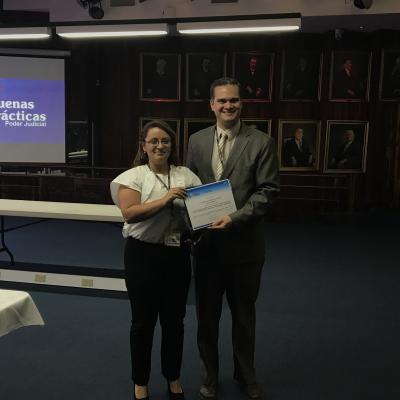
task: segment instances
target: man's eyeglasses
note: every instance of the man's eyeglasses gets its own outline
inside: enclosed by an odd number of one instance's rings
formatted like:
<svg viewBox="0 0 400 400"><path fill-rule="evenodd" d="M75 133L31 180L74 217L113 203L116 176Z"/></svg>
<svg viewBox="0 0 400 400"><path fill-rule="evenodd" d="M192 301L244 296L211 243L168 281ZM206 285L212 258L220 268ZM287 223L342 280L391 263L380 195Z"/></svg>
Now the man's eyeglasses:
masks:
<svg viewBox="0 0 400 400"><path fill-rule="evenodd" d="M171 145L171 140L169 139L159 139L153 138L155 139L148 140L146 141L145 139L145 143L149 144L153 146L156 146L160 144L163 145L167 145L165 146Z"/></svg>

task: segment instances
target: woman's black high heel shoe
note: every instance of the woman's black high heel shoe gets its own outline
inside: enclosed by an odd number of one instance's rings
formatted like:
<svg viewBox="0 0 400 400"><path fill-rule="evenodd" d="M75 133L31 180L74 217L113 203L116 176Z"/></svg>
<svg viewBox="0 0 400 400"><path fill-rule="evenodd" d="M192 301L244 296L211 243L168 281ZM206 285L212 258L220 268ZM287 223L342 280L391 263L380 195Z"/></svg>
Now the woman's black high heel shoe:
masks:
<svg viewBox="0 0 400 400"><path fill-rule="evenodd" d="M169 398L171 400L185 400L185 397L183 392L179 393L173 393L171 390L169 381L167 379L167 386Z"/></svg>
<svg viewBox="0 0 400 400"><path fill-rule="evenodd" d="M149 396L144 397L146 398L141 398L139 399L137 398L135 392L134 394L134 400L149 400Z"/></svg>

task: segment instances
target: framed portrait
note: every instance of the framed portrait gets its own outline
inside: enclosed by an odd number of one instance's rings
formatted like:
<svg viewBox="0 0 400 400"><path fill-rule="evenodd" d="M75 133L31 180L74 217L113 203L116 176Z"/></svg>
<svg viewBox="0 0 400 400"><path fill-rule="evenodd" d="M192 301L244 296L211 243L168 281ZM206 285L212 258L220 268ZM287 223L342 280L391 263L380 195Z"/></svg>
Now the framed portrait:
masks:
<svg viewBox="0 0 400 400"><path fill-rule="evenodd" d="M380 87L380 100L387 101L400 101L400 50L382 50L381 64Z"/></svg>
<svg viewBox="0 0 400 400"><path fill-rule="evenodd" d="M333 51L331 59L329 97L329 101L352 102L368 101L369 97L370 67L371 67L371 52L365 52L339 51Z"/></svg>
<svg viewBox="0 0 400 400"><path fill-rule="evenodd" d="M252 119L244 118L240 120L243 121L246 125L251 126L261 131L266 133L267 135L271 135L271 119Z"/></svg>
<svg viewBox="0 0 400 400"><path fill-rule="evenodd" d="M186 101L202 101L210 99L210 85L217 79L226 76L226 54L214 53L188 53L186 56Z"/></svg>
<svg viewBox="0 0 400 400"><path fill-rule="evenodd" d="M242 98L244 102L270 102L272 93L272 81L274 58L274 53L244 53L238 52L233 54L233 76L240 82L242 89Z"/></svg>
<svg viewBox="0 0 400 400"><path fill-rule="evenodd" d="M315 52L284 51L282 58L281 74L280 97L281 101L319 101L320 99L321 78L322 64L322 54Z"/></svg>
<svg viewBox="0 0 400 400"><path fill-rule="evenodd" d="M325 159L324 172L360 173L365 172L366 162L366 154L369 125L367 121L339 121L329 120L327 124L325 151Z"/></svg>
<svg viewBox="0 0 400 400"><path fill-rule="evenodd" d="M185 163L187 161L186 160L188 144L190 136L198 131L206 128L211 126L215 124L215 119L199 118L185 118L184 121L184 138L183 159Z"/></svg>
<svg viewBox="0 0 400 400"><path fill-rule="evenodd" d="M140 53L140 75L139 79L140 87L140 100L146 101L175 102L180 100L180 65L181 59L179 54L163 53Z"/></svg>
<svg viewBox="0 0 400 400"><path fill-rule="evenodd" d="M92 151L92 140L89 127L88 121L68 121L67 126L67 135L66 139L67 157L66 156L67 163L76 164L89 164Z"/></svg>
<svg viewBox="0 0 400 400"><path fill-rule="evenodd" d="M278 151L280 166L280 170L291 171L303 171L318 170L319 166L320 130L320 121L312 120L279 120L278 143Z"/></svg>
<svg viewBox="0 0 400 400"><path fill-rule="evenodd" d="M176 136L177 147L179 150L180 136L180 119L169 118L157 117L140 117L139 122L139 132L141 132L146 123L147 123L153 120L160 120L164 122L175 132Z"/></svg>

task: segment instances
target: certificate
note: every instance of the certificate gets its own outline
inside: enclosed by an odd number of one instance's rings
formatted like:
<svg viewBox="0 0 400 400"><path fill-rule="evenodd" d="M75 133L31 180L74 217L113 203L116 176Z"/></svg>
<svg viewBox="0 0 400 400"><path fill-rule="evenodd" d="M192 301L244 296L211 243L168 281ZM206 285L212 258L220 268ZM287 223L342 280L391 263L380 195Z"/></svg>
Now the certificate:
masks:
<svg viewBox="0 0 400 400"><path fill-rule="evenodd" d="M185 202L191 224L194 231L209 226L223 216L234 212L237 210L232 191L230 181L228 179L187 189L187 195Z"/></svg>

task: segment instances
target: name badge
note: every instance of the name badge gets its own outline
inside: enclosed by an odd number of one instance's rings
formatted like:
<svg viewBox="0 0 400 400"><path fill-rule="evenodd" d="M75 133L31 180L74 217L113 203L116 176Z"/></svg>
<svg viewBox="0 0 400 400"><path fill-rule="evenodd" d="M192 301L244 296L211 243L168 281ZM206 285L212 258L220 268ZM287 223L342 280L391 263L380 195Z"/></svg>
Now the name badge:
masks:
<svg viewBox="0 0 400 400"><path fill-rule="evenodd" d="M181 233L179 232L169 232L165 235L164 240L164 244L167 246L179 247L181 243Z"/></svg>

